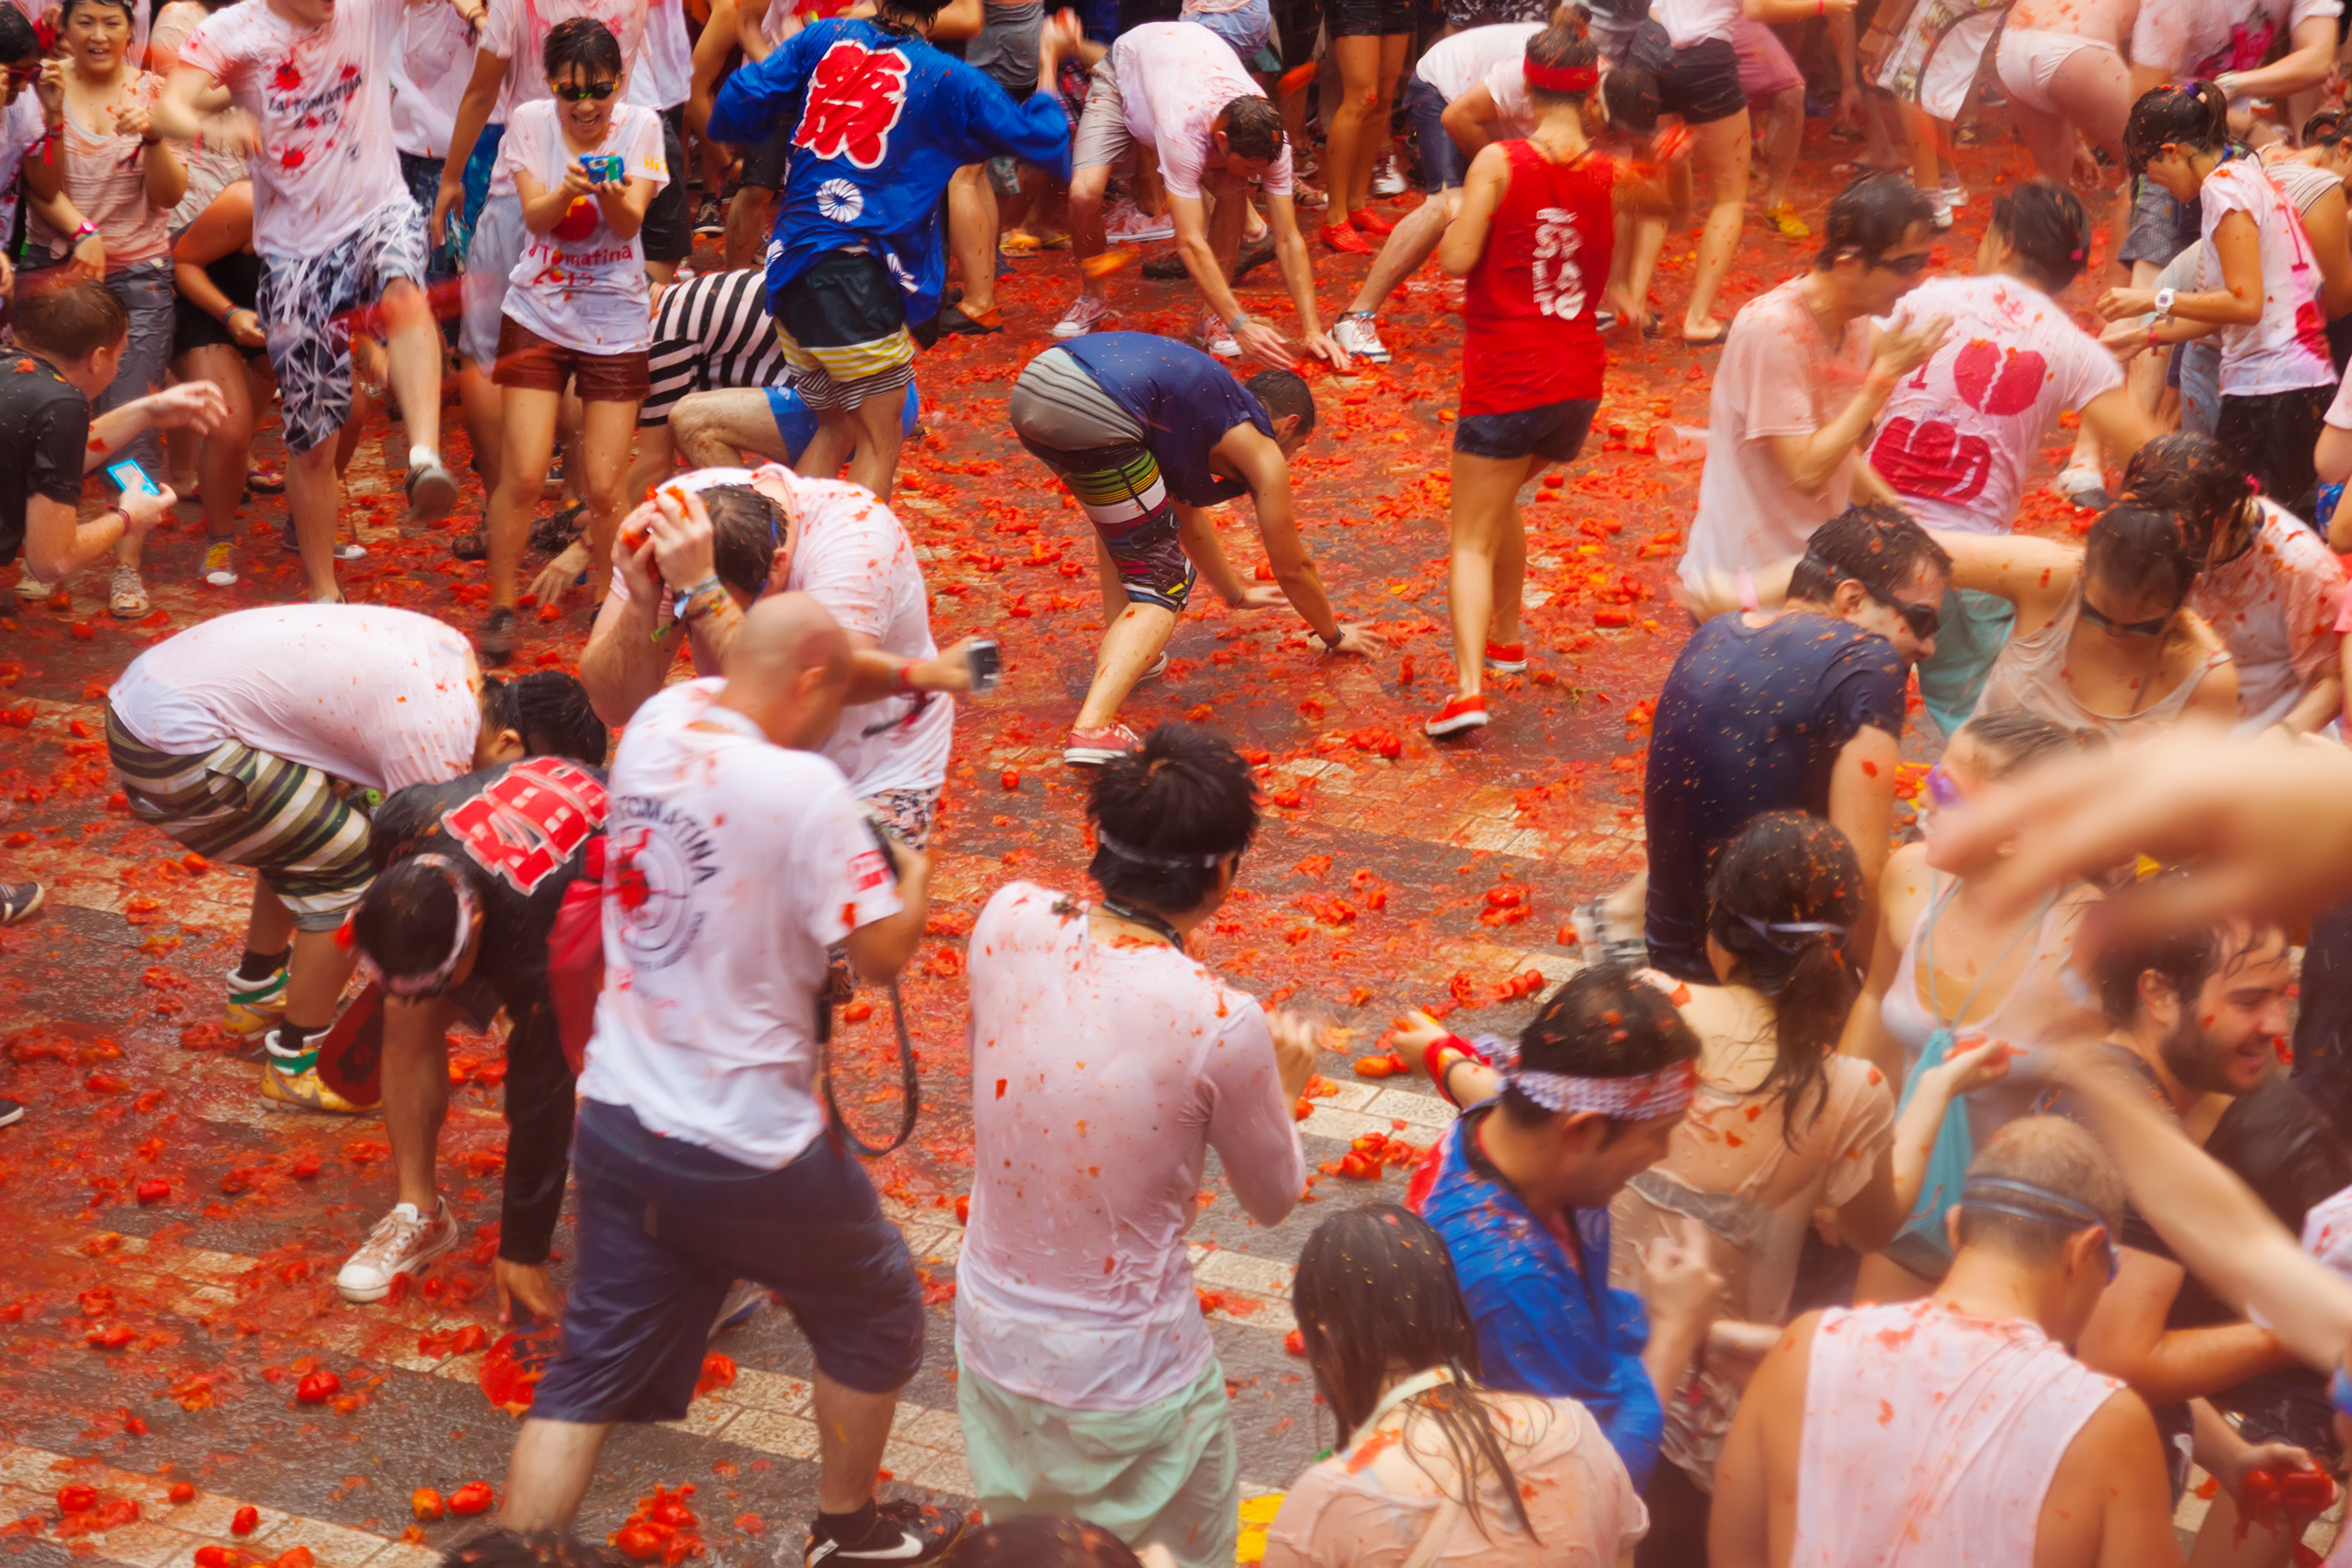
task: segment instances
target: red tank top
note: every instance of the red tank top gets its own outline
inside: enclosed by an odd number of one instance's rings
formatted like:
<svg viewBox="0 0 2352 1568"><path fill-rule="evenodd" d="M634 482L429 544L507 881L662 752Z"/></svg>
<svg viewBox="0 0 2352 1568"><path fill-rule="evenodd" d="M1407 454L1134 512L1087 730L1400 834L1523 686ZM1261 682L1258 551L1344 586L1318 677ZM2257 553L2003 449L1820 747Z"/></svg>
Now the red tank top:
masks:
<svg viewBox="0 0 2352 1568"><path fill-rule="evenodd" d="M1605 356L1594 318L1610 271L1614 235L1611 199L1615 165L1608 156L1590 150L1571 163L1554 164L1531 141L1515 140L1502 143L1509 161L1509 182L1489 228L1482 254L1466 280L1463 415L1507 413L1570 399L1600 398Z"/></svg>

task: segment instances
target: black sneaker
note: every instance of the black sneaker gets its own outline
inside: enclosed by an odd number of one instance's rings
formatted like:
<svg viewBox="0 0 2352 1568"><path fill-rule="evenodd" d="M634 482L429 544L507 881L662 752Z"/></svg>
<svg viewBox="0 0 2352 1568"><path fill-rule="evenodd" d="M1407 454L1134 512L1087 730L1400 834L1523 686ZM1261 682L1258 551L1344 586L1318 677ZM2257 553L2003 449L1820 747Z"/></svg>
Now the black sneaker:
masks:
<svg viewBox="0 0 2352 1568"><path fill-rule="evenodd" d="M706 195L701 201L694 227L695 235L701 237L714 237L723 234L725 227L724 216L719 203L715 196Z"/></svg>
<svg viewBox="0 0 2352 1568"><path fill-rule="evenodd" d="M510 662L514 657L516 615L513 610L495 608L490 611L482 633L477 639L479 658L482 664L502 666Z"/></svg>
<svg viewBox="0 0 2352 1568"><path fill-rule="evenodd" d="M26 1108L18 1101L0 1097L0 1127L6 1127L22 1120L26 1113Z"/></svg>
<svg viewBox="0 0 2352 1568"><path fill-rule="evenodd" d="M0 926L14 924L29 917L41 908L44 899L44 889L36 882L0 883Z"/></svg>
<svg viewBox="0 0 2352 1568"><path fill-rule="evenodd" d="M993 323L983 320L966 312L959 303L946 303L941 307L935 319L938 330L945 334L977 336L995 334L1003 331L1001 318ZM999 315L999 312L992 310L985 315Z"/></svg>
<svg viewBox="0 0 2352 1568"><path fill-rule="evenodd" d="M944 1558L966 1528L969 1518L962 1512L897 1501L879 1503L874 1522L861 1539L849 1543L832 1538L819 1539L813 1529L803 1555L804 1568L813 1568L821 1563L925 1563Z"/></svg>

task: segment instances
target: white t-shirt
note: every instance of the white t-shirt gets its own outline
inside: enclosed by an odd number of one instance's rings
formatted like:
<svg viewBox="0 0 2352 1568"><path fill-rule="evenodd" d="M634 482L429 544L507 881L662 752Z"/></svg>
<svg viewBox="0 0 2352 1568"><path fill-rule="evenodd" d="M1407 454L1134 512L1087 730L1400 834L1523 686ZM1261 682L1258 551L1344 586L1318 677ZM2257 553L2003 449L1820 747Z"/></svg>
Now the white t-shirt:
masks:
<svg viewBox="0 0 2352 1568"><path fill-rule="evenodd" d="M773 745L751 719L714 703L725 682L710 678L667 688L638 709L624 731L611 769L603 929L605 979L578 1090L587 1099L630 1109L645 1127L762 1170L779 1170L824 1132L814 1019L829 945L902 908L886 860L837 769L818 754Z"/></svg>
<svg viewBox="0 0 2352 1568"><path fill-rule="evenodd" d="M398 150L415 157L446 158L456 117L474 66L475 41L471 30L451 5L436 3L407 11L400 51L391 65L393 129Z"/></svg>
<svg viewBox="0 0 2352 1568"><path fill-rule="evenodd" d="M1227 104L1242 96L1265 97L1264 91L1244 70L1230 45L1203 24L1179 21L1142 25L1122 35L1112 48L1112 61L1127 127L1134 139L1156 149L1169 194L1197 200L1212 142L1212 125ZM1289 195L1292 188L1292 150L1287 144L1267 168L1259 184L1267 195Z"/></svg>
<svg viewBox="0 0 2352 1568"><path fill-rule="evenodd" d="M0 234L12 233L19 200L18 174L24 156L44 135L45 125L36 95L29 86L19 90L14 101L0 110Z"/></svg>
<svg viewBox="0 0 2352 1568"><path fill-rule="evenodd" d="M1543 30L1543 23L1503 23L1469 29L1441 40L1423 54L1416 69L1420 78L1437 90L1449 104L1486 78L1490 71L1499 65L1522 65L1527 40Z"/></svg>
<svg viewBox="0 0 2352 1568"><path fill-rule="evenodd" d="M407 199L391 125L390 64L398 49L407 9L402 0L339 0L325 24L302 29L278 16L264 0L241 0L209 17L181 47L181 63L202 68L229 89L233 103L256 122L260 146L248 160L255 189L254 249L266 257L309 258L328 254L389 202Z"/></svg>
<svg viewBox="0 0 2352 1568"><path fill-rule="evenodd" d="M1884 407L1870 460L1924 527L1999 535L2012 529L2029 468L2060 410L2079 409L2123 382L2113 357L2071 321L2064 308L2017 278L1993 276L1931 279L1906 296L1896 314L1906 323L1948 315L1953 325L1941 349L1920 371L1900 382Z"/></svg>
<svg viewBox="0 0 2352 1568"><path fill-rule="evenodd" d="M647 0L489 0L479 48L509 63L493 120L511 127L518 107L535 101L552 101L543 67L543 46L547 34L562 21L589 16L603 22L619 41L623 64L622 102L634 101L629 89L647 31ZM514 195L511 176L503 159L494 166L488 194L494 196Z"/></svg>
<svg viewBox="0 0 2352 1568"><path fill-rule="evenodd" d="M1526 83L1523 54L1519 57L1500 61L1491 66L1482 79L1498 111L1498 139L1525 138L1532 134L1538 116Z"/></svg>
<svg viewBox="0 0 2352 1568"><path fill-rule="evenodd" d="M2228 212L2244 210L2257 228L2264 299L2262 320L2252 326L2226 327L2219 335L2222 353L2218 383L2223 396L2252 396L2336 384L2320 300L2322 278L2300 219L2256 161L2241 158L2220 164L2207 176L2201 192L2202 270L2215 288L2222 287L2219 257L2212 242L2216 226Z"/></svg>
<svg viewBox="0 0 2352 1568"><path fill-rule="evenodd" d="M1769 437L1811 434L1831 421L1856 391L1870 363L1871 323L1860 316L1847 323L1838 344L1826 342L1803 292L1800 276L1751 301L1734 317L1718 362L1710 398L1708 445L1690 542L1679 572L1687 585L1704 588L1712 570L1728 574L1771 565L1802 552L1812 531L1848 505L1856 458L1848 452L1822 490L1810 495L1796 489L1774 455Z"/></svg>
<svg viewBox="0 0 2352 1568"><path fill-rule="evenodd" d="M1302 1153L1261 1004L1185 955L1157 942L1099 944L1091 937L1083 902L1018 881L998 890L976 922L968 944L975 1167L970 1212L957 1266L956 1345L966 1369L1015 1394L1072 1409L1134 1411L1179 1392L1202 1373L1213 1351L1184 1247L1210 1146L1246 1214L1263 1225L1277 1223L1293 1208L1306 1176Z"/></svg>
<svg viewBox="0 0 2352 1568"><path fill-rule="evenodd" d="M387 794L413 784L445 782L471 769L481 721L471 649L464 636L438 620L406 611L368 606L303 604L232 612L200 623L142 652L108 693L114 714L136 739L161 752L198 755L231 740Z"/></svg>
<svg viewBox="0 0 2352 1568"><path fill-rule="evenodd" d="M2308 525L2275 503L2258 498L2263 518L2249 547L2233 560L2208 567L2196 580L2189 603L2225 641L2239 675L2239 731L2250 733L2271 726L2291 709L2315 677L2337 665L2336 617L2346 578L2337 557Z"/></svg>
<svg viewBox="0 0 2352 1568"><path fill-rule="evenodd" d="M695 470L671 481L693 492L721 485L748 485L762 476L791 488L800 517L785 590L809 593L849 633L873 636L884 652L903 659L929 659L938 655L928 624L928 594L911 541L889 507L861 487L842 481L803 478L777 464L757 470L720 468ZM894 696L848 707L820 752L841 769L854 794L862 800L894 790L937 790L944 785L953 737L953 701L935 694L918 711L912 697ZM630 591L616 569L607 594L628 603ZM674 615L674 600L656 612L658 620Z"/></svg>
<svg viewBox="0 0 2352 1568"><path fill-rule="evenodd" d="M2211 77L2224 71L2247 71L2258 67L2282 29L2289 27L2281 0L2144 0L2134 18L2129 46L2131 61L2157 69L2175 80ZM2314 5L2299 0L2292 18L2340 15L2340 5L2331 10L2329 0Z"/></svg>
<svg viewBox="0 0 2352 1568"><path fill-rule="evenodd" d="M588 354L614 355L645 350L651 342L650 302L641 232L624 240L613 232L593 197L578 197L564 220L547 233L524 232L524 244L511 274L503 309L505 314L540 337ZM498 161L511 185L514 170L528 170L547 191L561 185L572 159L559 119L561 106L552 99L541 99L517 108L499 148ZM670 182L660 120L653 110L615 103L606 136L591 155L622 156L625 178L648 178L659 187Z"/></svg>
<svg viewBox="0 0 2352 1568"><path fill-rule="evenodd" d="M680 0L650 0L642 53L629 81L626 101L659 111L684 103L692 93L692 44Z"/></svg>
<svg viewBox="0 0 2352 1568"><path fill-rule="evenodd" d="M1716 39L1730 42L1735 28L1745 13L1740 0L1656 0L1651 12L1667 32L1673 46L1680 50L1705 40Z"/></svg>

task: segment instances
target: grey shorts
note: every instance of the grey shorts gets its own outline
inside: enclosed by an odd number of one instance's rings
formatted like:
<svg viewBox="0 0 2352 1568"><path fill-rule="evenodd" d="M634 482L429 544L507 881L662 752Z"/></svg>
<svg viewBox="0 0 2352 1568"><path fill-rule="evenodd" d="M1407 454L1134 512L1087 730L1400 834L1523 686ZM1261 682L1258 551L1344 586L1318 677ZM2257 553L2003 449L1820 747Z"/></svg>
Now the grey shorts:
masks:
<svg viewBox="0 0 2352 1568"><path fill-rule="evenodd" d="M1056 454L1091 453L1103 448L1147 445L1147 432L1132 415L1119 406L1069 353L1056 347L1039 354L1022 371L1007 401L1007 416L1018 438L1028 445L1044 447Z"/></svg>
<svg viewBox="0 0 2352 1568"><path fill-rule="evenodd" d="M1107 52L1089 75L1086 105L1072 141L1072 164L1073 170L1116 164L1135 144L1128 129L1111 54Z"/></svg>

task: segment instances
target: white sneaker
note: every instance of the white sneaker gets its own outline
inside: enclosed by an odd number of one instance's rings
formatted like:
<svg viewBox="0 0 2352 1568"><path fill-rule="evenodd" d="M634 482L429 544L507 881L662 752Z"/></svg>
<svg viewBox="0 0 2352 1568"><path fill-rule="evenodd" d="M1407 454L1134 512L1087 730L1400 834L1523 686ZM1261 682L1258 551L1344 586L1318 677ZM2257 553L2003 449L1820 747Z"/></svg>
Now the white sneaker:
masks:
<svg viewBox="0 0 2352 1568"><path fill-rule="evenodd" d="M1391 355L1378 337L1374 318L1371 314L1349 312L1339 316L1333 326L1332 337L1341 350L1351 358L1359 358L1373 363L1384 364L1390 362Z"/></svg>
<svg viewBox="0 0 2352 1568"><path fill-rule="evenodd" d="M1123 203L1106 213L1106 238L1111 244L1128 244L1171 239L1174 233L1172 219L1166 215L1155 218L1144 214L1131 203Z"/></svg>
<svg viewBox="0 0 2352 1568"><path fill-rule="evenodd" d="M414 1278L430 1261L455 1247L460 1239L457 1226L445 1200L436 1200L436 1213L428 1221L410 1204L399 1204L374 1229L365 1243L348 1259L337 1277L337 1291L345 1300L358 1304L379 1301L390 1291L395 1277L404 1273Z"/></svg>
<svg viewBox="0 0 2352 1568"><path fill-rule="evenodd" d="M1402 194L1407 189L1407 182L1400 169L1395 152L1391 150L1383 154L1376 163L1369 188L1372 196L1389 196Z"/></svg>
<svg viewBox="0 0 2352 1568"><path fill-rule="evenodd" d="M353 561L365 558L369 553L367 547L354 540L348 540L338 545L334 552L334 558L339 561Z"/></svg>
<svg viewBox="0 0 2352 1568"><path fill-rule="evenodd" d="M208 544L202 565L203 579L210 586L219 587L232 586L238 581L234 540L226 539L212 540Z"/></svg>
<svg viewBox="0 0 2352 1568"><path fill-rule="evenodd" d="M1950 204L1954 208L1966 206L1969 199L1969 191L1962 184L1956 171L1948 171L1943 174L1940 188Z"/></svg>
<svg viewBox="0 0 2352 1568"><path fill-rule="evenodd" d="M1204 310L1198 318L1196 326L1198 346L1213 356L1225 359L1238 358L1241 350L1226 324L1212 312Z"/></svg>
<svg viewBox="0 0 2352 1568"><path fill-rule="evenodd" d="M1104 299L1098 296L1081 294L1052 327L1052 336L1058 339L1069 339L1088 334L1099 327L1113 315Z"/></svg>
<svg viewBox="0 0 2352 1568"><path fill-rule="evenodd" d="M1954 204L1948 193L1939 188L1925 193L1930 203L1932 227L1939 232L1951 230L1954 225Z"/></svg>

